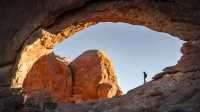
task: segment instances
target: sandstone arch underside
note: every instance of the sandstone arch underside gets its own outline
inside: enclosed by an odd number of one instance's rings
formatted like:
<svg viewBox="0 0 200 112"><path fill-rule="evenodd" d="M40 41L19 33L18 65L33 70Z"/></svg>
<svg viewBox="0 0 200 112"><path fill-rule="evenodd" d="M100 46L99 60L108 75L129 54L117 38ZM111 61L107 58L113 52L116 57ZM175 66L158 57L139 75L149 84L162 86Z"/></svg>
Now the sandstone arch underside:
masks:
<svg viewBox="0 0 200 112"><path fill-rule="evenodd" d="M200 87L198 87L200 74L199 72L200 68L200 60L199 62L200 54L200 7L199 5L200 1L196 0L188 0L184 1L180 0L31 0L27 1L27 0L14 1L2 0L0 3L0 53L0 89L3 90L6 88L15 87L21 87L23 81L34 62L42 56L51 53L54 46L66 38L83 29L100 22L123 22L146 26L154 30L162 32L166 32L188 42L183 45L182 50L183 56L175 66L166 68L163 72L156 76L153 81L137 89L123 97L99 103L92 107L91 104L84 105L85 110L96 108L102 110L121 111L129 110L135 106L133 105L138 105L137 102L126 100L130 97L134 97L133 99L141 98L140 101L144 107L150 102L154 105L159 106L160 110L167 108L166 105L175 104L180 104L181 99L188 106L196 109L195 105L190 105L187 101L191 100L191 102L197 102L194 97L199 98L199 91ZM177 101L172 100L180 92L181 94ZM106 106L103 109L101 106L109 102L112 106ZM182 90L181 87L191 87L187 91ZM182 98L181 96L187 95L187 99ZM148 90L153 92L148 93L144 93ZM119 104L123 106L119 108ZM146 99L147 96L150 99Z"/></svg>

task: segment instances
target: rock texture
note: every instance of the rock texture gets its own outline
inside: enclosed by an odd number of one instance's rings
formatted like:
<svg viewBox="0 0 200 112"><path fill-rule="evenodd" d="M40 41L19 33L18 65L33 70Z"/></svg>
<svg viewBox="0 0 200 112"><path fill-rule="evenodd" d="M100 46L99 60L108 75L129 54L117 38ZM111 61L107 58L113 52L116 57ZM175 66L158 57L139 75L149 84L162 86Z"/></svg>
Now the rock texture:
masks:
<svg viewBox="0 0 200 112"><path fill-rule="evenodd" d="M19 89L3 88L1 88L0 93L0 112L20 112L20 111L23 106L23 101L24 99L21 93L21 90Z"/></svg>
<svg viewBox="0 0 200 112"><path fill-rule="evenodd" d="M72 94L72 83L71 74L72 76L70 69L68 68L68 64L71 63L67 60L61 59L52 54L41 57L36 63L35 63L27 75L26 79L24 80L23 87L27 99L29 99L29 97L33 97L38 94L43 93L45 93L49 95L53 100L63 102L70 102L70 98Z"/></svg>
<svg viewBox="0 0 200 112"><path fill-rule="evenodd" d="M183 55L180 61L175 66L167 68L152 81L147 84L135 89L125 96L107 101L101 101L89 104L77 105L59 106L58 112L66 111L75 112L101 111L104 112L129 112L139 108L156 107L161 112L175 112L179 111L184 112L198 112L199 106L199 72L200 68L199 64L200 34L199 30L200 28L200 1L198 0L117 0L27 0L1 0L0 3L0 80L0 89L6 94L10 87L22 87L23 82L28 72L36 61L41 57L49 54L54 46L65 38L67 38L76 32L89 26L101 22L124 22L132 24L136 24L146 26L157 31L168 33L186 41L186 42L182 49ZM151 91L155 89L156 86L156 91L150 92L153 95L143 95L142 92ZM0 101L4 101L4 97L0 97Z"/></svg>
<svg viewBox="0 0 200 112"><path fill-rule="evenodd" d="M132 90L127 93L127 94L117 98L109 99L95 102L76 105L62 104L58 104L57 108L54 110L57 112L112 112L196 112L200 111L200 90L198 86L195 86L200 84L199 78L200 76L200 72L198 71L199 72L194 72L182 73L180 72L172 74L166 74L161 78L157 80L150 82L149 82L142 86Z"/></svg>
<svg viewBox="0 0 200 112"><path fill-rule="evenodd" d="M192 42L188 42L184 44L181 50L183 54L183 55L176 65L172 67L167 67L164 71L169 73L178 72L184 72L199 71L200 61L198 58L200 57L200 45L199 41L190 41Z"/></svg>
<svg viewBox="0 0 200 112"><path fill-rule="evenodd" d="M13 78L12 83L11 82L13 88L18 88L22 87L23 82L26 77L26 76L32 67L34 63L38 60L43 56L51 54L52 50L52 49L49 48L53 46L52 44L53 42L54 41L60 38L54 39L51 38L55 35L53 35L43 30L40 31L42 32L38 32L36 31L32 36L31 34L32 38L27 40L24 44L26 44L27 45L23 47L23 49L18 57L15 57L18 59L16 64L15 65L11 70L14 72L15 71ZM38 40L34 41L36 39L34 38L39 38ZM44 38L41 38L42 37Z"/></svg>
<svg viewBox="0 0 200 112"><path fill-rule="evenodd" d="M113 69L111 61L108 58L105 54L97 50L91 50L85 52L76 59L70 64L71 70L72 68L73 78L73 94L77 97L84 101L91 100L106 98L111 98L114 96L118 96L122 95L122 93L118 85L116 76Z"/></svg>
<svg viewBox="0 0 200 112"><path fill-rule="evenodd" d="M199 25L200 9L198 4L199 0L193 0L189 2L178 0L111 0L107 1L103 0L99 1L87 0L51 0L31 1L27 2L26 0L16 1L11 2L3 0L1 3L0 13L2 18L0 18L0 26L1 24L0 33L1 40L0 41L1 60L0 64L1 68L8 68L0 71L0 77L6 77L5 74L9 74L8 78L0 83L3 86L21 87L24 79L31 66L42 56L48 54L55 45L64 39L83 29L99 22L124 22L132 24L144 25L157 31L164 32L174 35L183 40L189 41L198 40L200 35L199 30L200 29ZM35 52L38 48L41 52ZM17 18L14 21L13 18ZM30 57L27 55L33 55Z"/></svg>
<svg viewBox="0 0 200 112"><path fill-rule="evenodd" d="M32 67L23 83L23 88L26 95L27 100L35 98L33 97L50 96L53 101L65 103L79 103L87 101L95 100L100 99L111 98L115 96L121 96L122 92L118 86L117 79L112 66L112 62L108 58L103 52L96 50L90 50L92 51L87 51L80 56L71 63L65 59L62 59L52 54L41 57Z"/></svg>

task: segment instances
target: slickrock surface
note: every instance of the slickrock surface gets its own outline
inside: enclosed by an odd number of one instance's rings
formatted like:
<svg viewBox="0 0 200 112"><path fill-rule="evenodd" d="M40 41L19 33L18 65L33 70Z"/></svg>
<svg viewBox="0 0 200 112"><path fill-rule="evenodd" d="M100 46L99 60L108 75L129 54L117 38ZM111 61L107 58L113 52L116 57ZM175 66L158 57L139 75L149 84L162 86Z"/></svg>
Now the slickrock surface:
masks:
<svg viewBox="0 0 200 112"><path fill-rule="evenodd" d="M199 112L200 110L200 90L198 85L200 84L199 77L200 79L200 71L196 72L194 72L182 73L180 72L172 74L166 74L161 78L157 80L149 82L142 86L132 90L127 93L127 94L120 97L89 103L80 104L76 105L62 104L58 104L56 110L55 108L55 112Z"/></svg>

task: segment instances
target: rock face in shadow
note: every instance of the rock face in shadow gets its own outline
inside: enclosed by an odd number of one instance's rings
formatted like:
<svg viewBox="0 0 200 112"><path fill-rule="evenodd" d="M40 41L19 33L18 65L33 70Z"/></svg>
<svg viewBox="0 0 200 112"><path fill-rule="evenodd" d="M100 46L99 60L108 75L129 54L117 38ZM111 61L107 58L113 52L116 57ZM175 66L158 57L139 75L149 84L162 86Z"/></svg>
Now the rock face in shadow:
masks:
<svg viewBox="0 0 200 112"><path fill-rule="evenodd" d="M41 57L33 66L29 72L26 79L24 80L23 87L27 100L36 97L40 97L40 94L45 94L50 97L56 102L73 103L80 103L86 101L109 98L122 95L122 92L119 87L117 83L117 79L112 66L111 62L105 54L97 50L90 50L92 51L87 51L80 56L71 63L64 59L59 58L52 54Z"/></svg>
<svg viewBox="0 0 200 112"><path fill-rule="evenodd" d="M200 40L196 41L191 41L183 44L183 48L182 46L181 51L183 54L183 55L176 65L174 66L165 68L163 71L168 73L183 72L199 71L200 70L199 66L200 68L200 60L198 59L200 56Z"/></svg>
<svg viewBox="0 0 200 112"><path fill-rule="evenodd" d="M200 83L199 79L200 77L200 73L199 71L197 72L189 72L185 73L179 72L171 74L165 74L162 78L149 82L144 85L130 91L125 95L115 98L89 103L85 103L77 105L62 104L58 104L56 109L54 110L57 112L199 112L200 110L200 91L199 87L193 85L199 85Z"/></svg>

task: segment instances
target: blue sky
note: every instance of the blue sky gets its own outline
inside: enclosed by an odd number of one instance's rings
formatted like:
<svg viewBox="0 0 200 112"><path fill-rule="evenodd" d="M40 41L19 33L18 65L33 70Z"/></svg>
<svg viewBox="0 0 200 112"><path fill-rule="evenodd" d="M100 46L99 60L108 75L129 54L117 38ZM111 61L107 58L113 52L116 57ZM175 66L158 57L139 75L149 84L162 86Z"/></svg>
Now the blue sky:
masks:
<svg viewBox="0 0 200 112"><path fill-rule="evenodd" d="M77 57L86 50L97 49L104 51L109 56L113 63L114 69L117 75L118 81L121 88L125 92L138 86L143 84L143 71L146 71L148 74L148 81L157 73L161 72L163 68L172 65L176 64L181 55L180 49L183 43L184 42L166 33L157 32L145 27L136 25L132 25L125 23L116 23L104 22L90 27L79 32L72 36L71 38L67 39L55 47L54 50L55 54L68 58L72 60Z"/></svg>

